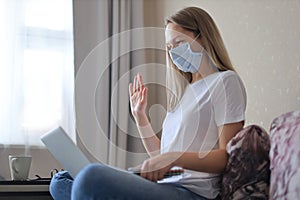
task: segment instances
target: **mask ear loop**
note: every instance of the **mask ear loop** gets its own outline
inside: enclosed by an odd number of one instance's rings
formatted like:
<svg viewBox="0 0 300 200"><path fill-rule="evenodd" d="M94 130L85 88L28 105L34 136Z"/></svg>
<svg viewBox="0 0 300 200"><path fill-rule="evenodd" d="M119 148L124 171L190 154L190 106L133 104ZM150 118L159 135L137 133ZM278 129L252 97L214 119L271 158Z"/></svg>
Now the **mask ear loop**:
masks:
<svg viewBox="0 0 300 200"><path fill-rule="evenodd" d="M200 35L200 32L193 40L190 44L191 46L193 42L197 40ZM203 49L199 52L202 53L204 49L204 47L203 46L199 44L202 48Z"/></svg>

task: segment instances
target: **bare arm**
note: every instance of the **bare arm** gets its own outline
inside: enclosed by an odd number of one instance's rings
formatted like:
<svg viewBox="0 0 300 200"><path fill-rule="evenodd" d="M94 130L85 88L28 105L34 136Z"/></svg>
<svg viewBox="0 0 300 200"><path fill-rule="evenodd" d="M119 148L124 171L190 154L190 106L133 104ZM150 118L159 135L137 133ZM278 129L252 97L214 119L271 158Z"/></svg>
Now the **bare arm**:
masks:
<svg viewBox="0 0 300 200"><path fill-rule="evenodd" d="M142 116L141 115L139 119L136 119L137 127L142 140L144 146L149 156L152 157L157 155L160 154L160 140L156 135L153 130L150 124L146 115Z"/></svg>
<svg viewBox="0 0 300 200"><path fill-rule="evenodd" d="M173 152L178 155L178 159L174 161L174 165L178 166L182 166L184 168L203 172L214 173L222 173L225 169L228 160L228 156L226 150L226 146L229 141L243 128L244 122L239 122L237 123L227 124L219 127L219 149L214 150L207 152L191 152L179 153Z"/></svg>
<svg viewBox="0 0 300 200"><path fill-rule="evenodd" d="M226 146L230 139L233 137L243 128L244 123L243 121L237 123L227 124L223 126L219 127L219 149L217 149L205 152L170 152L155 156L145 161L144 162L141 169L143 177L153 181L160 180L167 171L174 166L179 166L188 169L196 171L211 173L222 173L225 169L228 160L228 156L226 150Z"/></svg>
<svg viewBox="0 0 300 200"><path fill-rule="evenodd" d="M245 122L239 122L237 123L227 124L219 127L219 149L214 150L206 152L189 152L183 153L179 157L174 163L174 165L182 166L184 168L203 172L214 173L222 173L225 169L228 160L228 156L226 150L226 145L236 134L238 132L243 128Z"/></svg>
<svg viewBox="0 0 300 200"><path fill-rule="evenodd" d="M133 115L140 135L144 146L146 150L150 157L157 156L160 152L160 140L156 135L152 128L150 123L145 112L145 111L147 104L147 89L144 85L141 74L137 74L139 75L135 76L133 84L131 82L129 85L130 102L132 115Z"/></svg>

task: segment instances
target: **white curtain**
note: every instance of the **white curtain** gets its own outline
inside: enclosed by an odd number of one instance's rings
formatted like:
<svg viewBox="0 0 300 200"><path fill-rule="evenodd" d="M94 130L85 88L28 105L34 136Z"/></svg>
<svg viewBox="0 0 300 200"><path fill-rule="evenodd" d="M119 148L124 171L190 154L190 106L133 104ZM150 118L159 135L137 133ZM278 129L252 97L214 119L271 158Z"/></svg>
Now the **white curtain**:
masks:
<svg viewBox="0 0 300 200"><path fill-rule="evenodd" d="M72 0L0 0L0 92L0 144L5 145L19 145L41 146L40 136L51 129L58 126L63 126L67 131L71 137L75 138L75 124L73 108L74 71L73 56L73 47Z"/></svg>
<svg viewBox="0 0 300 200"><path fill-rule="evenodd" d="M165 54L164 28L144 27L145 17L146 1L140 0L91 0L87 1L73 0L74 6L74 30L75 64L76 73L75 90L77 141L79 146L90 159L122 168L131 167L141 163L147 156L137 130L134 120L130 116L128 90L128 84L138 72L142 73L145 82L149 88L148 106L151 117L151 124L157 133L161 130L161 122L164 115L161 111L161 103L157 100L164 96L165 92L161 89L164 84L164 70ZM159 52L160 59L155 55Z"/></svg>
<svg viewBox="0 0 300 200"><path fill-rule="evenodd" d="M92 0L88 1L74 0L74 34L75 56L76 79L75 86L77 139L79 145L92 160L120 167L125 169L127 163L128 135L130 121L131 121L129 107L128 86L131 74L131 70L134 64L138 59L140 64L145 62L144 55L134 55L131 49L135 39L130 30L136 27L142 27L143 23L143 1L137 0Z"/></svg>

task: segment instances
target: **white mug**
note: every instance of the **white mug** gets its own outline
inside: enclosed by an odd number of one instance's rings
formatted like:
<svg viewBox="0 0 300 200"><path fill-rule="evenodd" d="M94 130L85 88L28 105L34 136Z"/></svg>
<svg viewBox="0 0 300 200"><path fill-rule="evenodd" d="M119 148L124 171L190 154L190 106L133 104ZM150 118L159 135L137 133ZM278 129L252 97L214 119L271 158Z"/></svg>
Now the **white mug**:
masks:
<svg viewBox="0 0 300 200"><path fill-rule="evenodd" d="M21 155L9 155L9 163L11 176L12 180L24 180L28 179L29 172L31 164L32 157L31 156Z"/></svg>

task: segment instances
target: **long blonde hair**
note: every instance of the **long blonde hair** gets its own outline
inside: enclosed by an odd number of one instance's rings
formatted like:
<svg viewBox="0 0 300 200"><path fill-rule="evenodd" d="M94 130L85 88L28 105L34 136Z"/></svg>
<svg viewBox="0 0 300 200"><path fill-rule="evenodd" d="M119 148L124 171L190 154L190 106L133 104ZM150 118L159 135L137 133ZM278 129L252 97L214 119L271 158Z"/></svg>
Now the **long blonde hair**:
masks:
<svg viewBox="0 0 300 200"><path fill-rule="evenodd" d="M172 23L176 24L189 31L193 32L195 36L199 35L202 45L210 57L213 63L218 69L220 71L232 70L235 71L233 67L219 31L215 23L211 17L207 12L200 8L196 7L188 7L179 11L173 15L167 18L165 24ZM167 50L167 71L166 75L167 95L167 107L168 111L173 111L181 99L182 96L187 85L191 82L192 78L191 73L186 73L181 71L175 66L170 57L168 49Z"/></svg>

